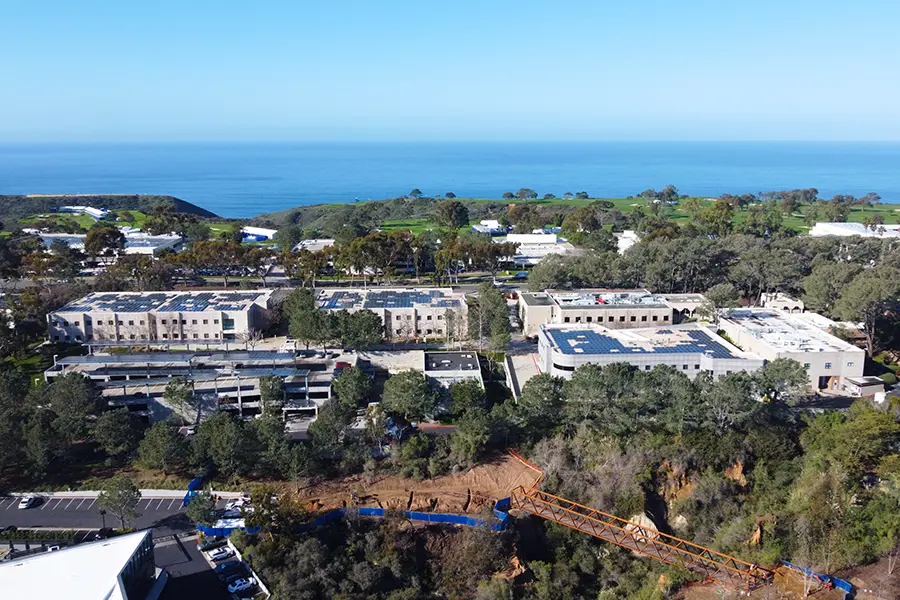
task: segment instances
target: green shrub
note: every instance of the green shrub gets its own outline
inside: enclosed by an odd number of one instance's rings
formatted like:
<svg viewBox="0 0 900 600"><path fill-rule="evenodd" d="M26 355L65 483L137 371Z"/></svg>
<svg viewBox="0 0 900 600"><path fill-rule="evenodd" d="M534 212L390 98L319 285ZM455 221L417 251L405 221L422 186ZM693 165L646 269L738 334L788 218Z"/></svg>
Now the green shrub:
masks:
<svg viewBox="0 0 900 600"><path fill-rule="evenodd" d="M886 373L879 376L885 384L892 385L897 383L897 376L893 373Z"/></svg>

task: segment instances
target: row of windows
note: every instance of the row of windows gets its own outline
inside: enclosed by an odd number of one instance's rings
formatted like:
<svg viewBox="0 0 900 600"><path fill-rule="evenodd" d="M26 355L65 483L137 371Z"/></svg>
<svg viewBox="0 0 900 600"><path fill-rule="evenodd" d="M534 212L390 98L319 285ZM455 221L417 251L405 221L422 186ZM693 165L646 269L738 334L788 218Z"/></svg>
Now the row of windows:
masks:
<svg viewBox="0 0 900 600"><path fill-rule="evenodd" d="M395 320L399 321L402 319L402 315L396 315ZM432 315L427 315L426 320L430 321L433 319ZM406 315L404 320L411 320L411 315ZM443 320L443 315L438 315L436 320ZM417 320L420 321L422 320L422 315L417 315Z"/></svg>
<svg viewBox="0 0 900 600"><path fill-rule="evenodd" d="M435 330L431 329L427 329L425 332L426 335L431 335L435 333L442 335L444 330L440 329ZM396 329L395 331L397 335L402 335L405 333L412 333L410 332L406 332L402 329ZM415 332L417 334L421 334L424 332L417 328Z"/></svg>
<svg viewBox="0 0 900 600"><path fill-rule="evenodd" d="M67 342L72 341L69 335L55 335L50 337L51 339L58 342L63 341ZM143 334L139 336L130 333L129 339L134 340L138 339L143 340L148 340L147 335ZM172 334L172 339L189 339L188 335L186 334L181 338L178 333ZM82 335L77 335L73 338L77 341L82 341ZM210 334L205 332L202 337L205 339L210 339ZM169 339L169 334L163 333L161 337L164 339ZM198 334L194 332L192 339L200 339ZM219 339L219 333L214 333L212 338ZM93 335L87 335L86 338L89 341L93 339Z"/></svg>
<svg viewBox="0 0 900 600"><path fill-rule="evenodd" d="M648 322L648 317L646 314L640 317L642 322ZM659 319L659 315L652 315L652 321L656 323ZM581 323L581 317L579 316L574 317L574 323ZM589 323L592 322L592 316L586 316L584 321ZM669 321L669 315L663 315L662 319L665 323ZM615 322L615 316L609 316L607 319L608 322ZM625 322L627 317L623 316L619 316L619 322ZM599 323L603 322L603 316L597 316L597 322ZM571 322L571 317L564 317L564 322L567 323ZM630 316L630 322L636 322L636 316Z"/></svg>
<svg viewBox="0 0 900 600"><path fill-rule="evenodd" d="M71 325L66 319L62 321L52 321L51 326L62 326L67 327ZM98 326L102 326L105 322L101 319L98 319L93 322ZM130 326L135 326L135 320L128 320L127 324ZM209 319L202 319L202 325L209 325ZM106 323L111 326L116 325L116 321L110 320ZM74 321L72 325L76 327L80 327L80 321ZM163 325L167 325L167 319L161 319L160 323ZM172 324L177 326L179 320L177 319L172 319ZM198 320L193 318L191 324L198 325ZM183 319L180 321L182 325L187 325L187 320ZM145 325L145 320L139 320L139 325L141 326ZM213 324L219 324L219 319L213 319ZM124 324L124 321L119 321L119 325ZM429 315L429 321L431 318Z"/></svg>

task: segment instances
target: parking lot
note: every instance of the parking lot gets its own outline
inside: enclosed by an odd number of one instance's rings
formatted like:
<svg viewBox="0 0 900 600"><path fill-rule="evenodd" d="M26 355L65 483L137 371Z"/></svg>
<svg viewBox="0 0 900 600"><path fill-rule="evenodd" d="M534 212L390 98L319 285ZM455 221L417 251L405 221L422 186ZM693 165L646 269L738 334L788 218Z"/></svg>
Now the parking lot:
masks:
<svg viewBox="0 0 900 600"><path fill-rule="evenodd" d="M46 528L85 529L98 529L102 527L119 527L121 523L111 514L101 515L94 496L83 497L43 498L32 508L21 510L17 508L20 499L16 497L0 497L0 529L10 526L22 528L37 527ZM192 530L194 526L185 516L181 506L182 498L169 496L141 498L135 511L140 515L129 521L128 525L136 529L153 528L155 537ZM225 500L220 500L219 506L224 508Z"/></svg>

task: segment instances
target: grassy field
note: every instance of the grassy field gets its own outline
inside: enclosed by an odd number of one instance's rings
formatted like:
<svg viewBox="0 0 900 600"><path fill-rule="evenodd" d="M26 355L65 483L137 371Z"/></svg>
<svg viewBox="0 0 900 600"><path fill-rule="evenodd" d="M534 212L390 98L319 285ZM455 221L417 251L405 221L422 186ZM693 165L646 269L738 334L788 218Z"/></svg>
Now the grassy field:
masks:
<svg viewBox="0 0 900 600"><path fill-rule="evenodd" d="M635 198L592 198L588 199L568 198L553 198L555 199L515 200L507 201L511 205L519 205L526 204L544 207L560 206L573 207L584 206L599 200L613 203L614 207L624 214L629 214L637 207L641 207L648 212L648 202ZM848 218L848 222L861 222L868 216L881 215L885 224L900 224L900 205L882 204L871 207L854 207ZM409 218L403 219L385 220L380 228L387 231L407 229L416 234L439 226L428 218ZM786 226L801 233L808 231L809 227L804 224L805 211L810 207L805 205L798 211L785 219ZM669 217L675 221L683 223L692 218L679 206L673 206ZM458 200L474 203L490 203L507 202L495 199L475 198L459 198ZM734 220L735 224L740 224L745 220L746 210L736 210ZM713 204L713 201L701 198L704 207ZM462 232L469 228L461 228Z"/></svg>
<svg viewBox="0 0 900 600"><path fill-rule="evenodd" d="M38 228L51 224L76 224L86 230L91 229L97 221L88 215L68 213L49 213L28 216L19 220L19 224L24 227L33 227ZM118 210L114 212L118 219L115 224L121 226L129 226L142 229L148 216L144 213L136 210Z"/></svg>

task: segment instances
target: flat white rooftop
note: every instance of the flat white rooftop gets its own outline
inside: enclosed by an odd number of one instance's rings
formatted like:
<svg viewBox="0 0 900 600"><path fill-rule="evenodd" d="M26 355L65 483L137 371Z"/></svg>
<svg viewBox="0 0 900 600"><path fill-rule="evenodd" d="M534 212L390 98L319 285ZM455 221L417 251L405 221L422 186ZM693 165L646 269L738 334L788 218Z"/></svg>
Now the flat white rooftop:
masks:
<svg viewBox="0 0 900 600"><path fill-rule="evenodd" d="M840 222L819 222L810 230L809 235L814 237L829 236L851 236L856 235L864 237L877 237L881 238L894 237L900 237L900 225L878 225L868 229L863 223Z"/></svg>
<svg viewBox="0 0 900 600"><path fill-rule="evenodd" d="M804 315L789 315L773 309L742 309L733 311L723 319L741 326L748 334L774 349L787 352L857 351L862 352L859 348L828 333L814 324L808 313Z"/></svg>
<svg viewBox="0 0 900 600"><path fill-rule="evenodd" d="M138 549L145 538L151 534L149 530L120 536L106 540L82 544L54 552L47 552L16 560L0 563L0 590L3 598L25 598L37 600L63 599L70 600L102 600L110 597L117 585L118 575Z"/></svg>

